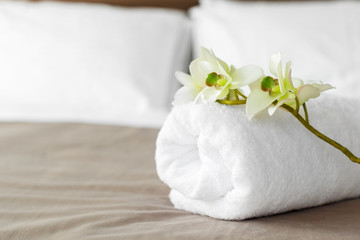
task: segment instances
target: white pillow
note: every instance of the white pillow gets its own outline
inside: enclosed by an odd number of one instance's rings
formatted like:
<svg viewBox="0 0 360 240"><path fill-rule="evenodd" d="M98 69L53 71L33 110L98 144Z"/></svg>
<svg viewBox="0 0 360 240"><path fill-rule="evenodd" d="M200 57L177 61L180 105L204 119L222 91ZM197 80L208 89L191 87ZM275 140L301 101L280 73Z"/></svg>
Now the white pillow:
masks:
<svg viewBox="0 0 360 240"><path fill-rule="evenodd" d="M179 70L185 71L188 67L190 54L190 25L185 13L174 10L138 8L123 8L97 4L82 4L51 2L37 3L0 1L0 120L30 121L78 121L108 123L150 127L160 126L169 110L173 95L177 87L177 82L174 78L174 71Z"/></svg>
<svg viewBox="0 0 360 240"><path fill-rule="evenodd" d="M196 54L200 46L213 49L217 56L237 66L248 64L258 64L264 68L269 75L268 64L271 54L281 51L286 60L293 60L293 75L304 80L319 80L334 85L337 89L328 92L349 97L360 98L360 2L291 2L283 3L275 2L271 3L257 2L208 1L204 0L200 6L191 10L191 16L193 24L194 50Z"/></svg>

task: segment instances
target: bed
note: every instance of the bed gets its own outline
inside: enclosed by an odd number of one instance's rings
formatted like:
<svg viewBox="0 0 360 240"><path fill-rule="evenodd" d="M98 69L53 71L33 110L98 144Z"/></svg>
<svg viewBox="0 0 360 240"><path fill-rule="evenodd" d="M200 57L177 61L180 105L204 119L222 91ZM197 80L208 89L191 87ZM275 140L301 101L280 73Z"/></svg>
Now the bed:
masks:
<svg viewBox="0 0 360 240"><path fill-rule="evenodd" d="M107 83L112 87L100 89L107 95L81 95L77 98L84 88L84 81L77 82L73 79L54 85L56 89L66 89L60 93L53 92L52 85L46 85L40 90L21 82L24 77L23 73L19 73L12 84L2 82L6 93L0 94L1 103L0 150L0 239L175 239L359 239L360 231L357 223L360 219L360 199L351 199L319 207L290 212L278 215L242 221L222 221L203 216L191 214L174 208L168 198L169 188L160 181L157 175L154 158L156 137L170 107L171 97L177 86L167 85L167 89L174 89L163 93L157 88L145 87L164 97L153 104L146 101L152 98L140 91L130 92L140 98L131 99L132 109L120 104L120 108L106 108L113 101L125 102L125 100L109 93L113 88L120 89L112 80ZM168 71L185 68L189 61L190 45L177 42L170 46L175 49L181 48L183 52L178 52L177 56L183 61ZM154 1L153 6L186 9L198 3L194 1ZM105 0L100 2L110 4L150 6L147 1L125 1ZM27 26L22 18L16 18L20 32L9 32L9 36L18 36ZM93 77L90 90L100 88L96 80L98 72L89 70L90 74L86 79ZM18 99L8 92L20 83L25 85L17 93L23 95ZM175 24L179 24L186 15L170 9L170 16L176 15ZM166 41L174 40L189 30L182 28ZM57 31L64 31L53 41L65 42L63 37L67 32L58 25ZM49 74L44 74L59 68L49 65L40 72L48 78ZM110 53L102 57L105 66L115 58ZM13 12L7 16L29 16L22 5L22 12ZM84 66L79 63L80 70L90 66L99 66L99 62L88 62ZM8 6L0 5L0 15L10 11ZM105 42L91 35L101 45L107 44L116 48L111 42ZM106 11L113 11L113 7L102 5L95 5ZM46 25L36 25L32 33L52 25ZM173 55L168 56L159 49L159 55L166 59L173 59ZM34 33L28 41L36 48ZM42 92L52 93L42 97L34 98ZM0 58L2 65L12 60ZM114 27L102 33L107 34L113 33ZM76 36L82 41L90 35ZM0 39L0 46L5 46L8 42ZM143 71L152 72L155 67L151 66ZM119 75L115 67L107 70ZM127 60L136 52L132 51L126 55ZM59 52L52 53L58 56L64 50L60 48ZM76 7L80 9L86 6L82 3ZM54 5L45 5L47 11ZM12 76L17 74L15 68L11 72ZM110 36L120 41L116 34ZM114 49L116 54L124 49ZM13 63L22 60L17 57ZM98 100L88 102L94 97ZM72 84L69 90L66 84ZM151 114L145 110L151 108ZM55 20L50 24L58 24ZM96 31L102 30L100 25ZM29 87L33 94L28 93ZM81 50L78 55L84 54ZM50 56L44 61L49 61ZM128 116L119 120L124 115Z"/></svg>

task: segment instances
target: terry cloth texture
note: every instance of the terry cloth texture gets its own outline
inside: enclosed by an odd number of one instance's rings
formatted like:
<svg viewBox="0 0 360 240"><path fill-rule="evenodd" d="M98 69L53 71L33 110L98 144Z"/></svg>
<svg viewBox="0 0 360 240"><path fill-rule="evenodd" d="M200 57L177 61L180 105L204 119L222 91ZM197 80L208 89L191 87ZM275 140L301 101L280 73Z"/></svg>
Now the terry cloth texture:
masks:
<svg viewBox="0 0 360 240"><path fill-rule="evenodd" d="M159 134L157 141L156 159L158 176L171 188L170 198L175 207L190 212L228 220L252 218L320 205L344 199L358 197L360 193L360 165L352 162L342 153L310 132L288 112L280 108L271 118L264 112L250 121L245 114L245 106L229 106L218 104L196 104L190 103L174 107ZM310 124L329 137L342 144L356 155L360 155L359 137L360 131L360 119L359 102L324 96L320 99L310 101L308 105Z"/></svg>

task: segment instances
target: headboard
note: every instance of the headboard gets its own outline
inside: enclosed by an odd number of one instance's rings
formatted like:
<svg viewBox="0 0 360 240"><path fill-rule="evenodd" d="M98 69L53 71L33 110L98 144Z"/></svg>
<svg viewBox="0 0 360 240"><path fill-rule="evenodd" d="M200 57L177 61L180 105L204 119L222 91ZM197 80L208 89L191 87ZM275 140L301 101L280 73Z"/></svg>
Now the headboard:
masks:
<svg viewBox="0 0 360 240"><path fill-rule="evenodd" d="M62 0L60 1L75 2L79 2L98 3L102 3L106 4L117 5L133 7L137 7L141 6L146 7L155 7L174 8L179 9L186 10L193 6L198 4L198 0ZM44 1L42 0L30 0L33 1Z"/></svg>
<svg viewBox="0 0 360 240"><path fill-rule="evenodd" d="M193 6L198 5L199 1L197 0L27 0L30 1L56 1L77 2L100 3L123 6L136 7L153 7L172 8L184 10L188 10L189 8ZM278 1L282 2L287 1L313 1L311 0L236 0L239 1L250 1ZM330 0L316 0L319 1L332 1Z"/></svg>

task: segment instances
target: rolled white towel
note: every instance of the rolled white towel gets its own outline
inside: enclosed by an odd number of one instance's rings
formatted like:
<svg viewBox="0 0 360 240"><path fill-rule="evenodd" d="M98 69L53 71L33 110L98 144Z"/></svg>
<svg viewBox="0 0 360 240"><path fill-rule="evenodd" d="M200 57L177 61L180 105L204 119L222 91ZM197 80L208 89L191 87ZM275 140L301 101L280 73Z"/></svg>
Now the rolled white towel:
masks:
<svg viewBox="0 0 360 240"><path fill-rule="evenodd" d="M157 139L156 160L158 176L171 188L170 198L175 207L195 213L228 220L249 218L274 214L296 209L315 206L348 198L360 197L360 165L352 162L338 150L314 135L303 126L289 113L280 109L271 118L264 113L250 121L245 114L245 106L227 106L216 103L210 104L196 104L190 103L174 107L162 128ZM323 95L321 100L311 101L308 105L310 124L329 137L349 148L356 155L360 155L360 102L330 98Z"/></svg>

